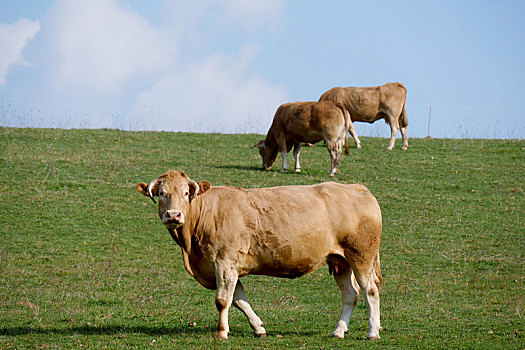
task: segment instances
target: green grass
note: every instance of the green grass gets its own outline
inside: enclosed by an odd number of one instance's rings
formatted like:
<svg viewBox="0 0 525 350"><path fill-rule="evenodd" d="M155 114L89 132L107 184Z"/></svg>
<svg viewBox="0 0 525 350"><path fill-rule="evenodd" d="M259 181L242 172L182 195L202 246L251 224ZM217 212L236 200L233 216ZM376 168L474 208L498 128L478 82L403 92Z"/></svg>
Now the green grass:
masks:
<svg viewBox="0 0 525 350"><path fill-rule="evenodd" d="M481 348L525 349L525 282L524 278L525 232L524 218L525 140L410 139L409 151L401 152L399 139L395 151L386 151L387 139L362 137L363 149L351 148L351 155L342 159L337 182L366 184L382 206L384 231L380 253L384 283L381 296L382 340L373 343L366 340L368 310L360 297L345 340L330 338L340 311L340 293L326 267L296 280L248 276L243 279L247 294L270 335L256 340L242 313L232 307L230 314L230 339L224 342L213 337L218 317L214 302L214 292L204 289L184 271L180 251L158 219L154 204L134 190L136 182L147 182L169 169L182 169L196 180L207 180L216 185L256 187L318 183L329 180L329 154L323 146L302 149L302 174L280 173L280 158L271 172L260 171L262 161L256 150L250 148L262 135L236 135L109 131L105 130L64 130L0 128L0 348L231 348L235 349L340 348Z"/></svg>

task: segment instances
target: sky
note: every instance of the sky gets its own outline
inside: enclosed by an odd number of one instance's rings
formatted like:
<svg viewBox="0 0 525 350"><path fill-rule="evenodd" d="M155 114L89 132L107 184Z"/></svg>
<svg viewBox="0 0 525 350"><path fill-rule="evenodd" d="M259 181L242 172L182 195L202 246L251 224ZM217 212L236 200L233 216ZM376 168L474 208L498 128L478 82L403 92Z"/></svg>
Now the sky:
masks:
<svg viewBox="0 0 525 350"><path fill-rule="evenodd" d="M0 126L67 128L113 128L129 130L241 133L266 133L279 104L295 101L316 101L322 93L336 86L376 86L397 80L407 87L408 137L463 138L525 138L525 116L521 105L525 100L525 0L484 1L454 0L433 1L289 0L1 0L0 5ZM380 121L373 124L355 123L359 136L389 137L389 127Z"/></svg>

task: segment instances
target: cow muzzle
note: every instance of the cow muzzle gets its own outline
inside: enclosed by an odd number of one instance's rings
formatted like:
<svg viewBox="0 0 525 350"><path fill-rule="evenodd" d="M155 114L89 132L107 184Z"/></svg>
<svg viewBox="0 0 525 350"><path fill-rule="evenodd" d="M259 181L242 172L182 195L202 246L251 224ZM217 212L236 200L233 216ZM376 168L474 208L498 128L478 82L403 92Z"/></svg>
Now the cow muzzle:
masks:
<svg viewBox="0 0 525 350"><path fill-rule="evenodd" d="M162 219L163 224L168 225L174 225L179 226L184 224L184 217L183 213L179 210L173 209L169 209L171 210L168 210L163 214Z"/></svg>

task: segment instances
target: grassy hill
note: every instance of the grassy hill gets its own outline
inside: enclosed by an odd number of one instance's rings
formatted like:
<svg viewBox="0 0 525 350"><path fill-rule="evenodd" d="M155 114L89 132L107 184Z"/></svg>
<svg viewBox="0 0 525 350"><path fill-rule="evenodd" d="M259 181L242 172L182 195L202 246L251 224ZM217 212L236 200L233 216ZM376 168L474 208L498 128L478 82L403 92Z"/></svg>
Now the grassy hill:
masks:
<svg viewBox="0 0 525 350"><path fill-rule="evenodd" d="M255 149L248 149L263 136L150 132L128 132L112 130L61 130L0 128L0 348L165 348L351 348L525 348L525 206L525 140L409 139L409 151L401 151L399 139L394 151L386 151L387 139L362 137L363 149L351 148L351 155L343 158L335 181L365 184L377 198L383 210L383 233L381 256L384 284L381 296L382 339L378 342L366 342L368 310L360 296L345 340L330 338L340 312L340 293L326 266L311 274L294 280L249 275L243 279L246 292L270 335L256 340L243 315L233 307L230 312L231 338L225 342L213 338L218 317L213 292L203 288L184 271L179 249L159 221L154 204L134 190L136 182L148 182L169 169L180 169L196 180L207 180L216 185L261 187L329 182L330 159L323 145L302 149L302 173L280 173L280 156L272 172L260 171L262 160Z"/></svg>

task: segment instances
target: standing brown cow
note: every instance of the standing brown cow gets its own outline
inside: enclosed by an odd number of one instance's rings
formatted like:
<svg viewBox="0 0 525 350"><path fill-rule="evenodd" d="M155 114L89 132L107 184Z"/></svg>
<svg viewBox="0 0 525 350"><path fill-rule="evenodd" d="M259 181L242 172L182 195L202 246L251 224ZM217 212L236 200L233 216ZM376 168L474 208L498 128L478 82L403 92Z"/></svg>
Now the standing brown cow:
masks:
<svg viewBox="0 0 525 350"><path fill-rule="evenodd" d="M320 97L319 101L331 101L343 104L345 108L349 111L352 122L359 121L372 123L379 119L384 119L386 123L390 125L391 131L391 139L387 149L389 150L393 149L398 131L400 129L403 140L402 150L406 150L408 146L407 129L408 122L406 110L406 98L407 92L405 87L400 83L395 82L373 87L335 87L325 93ZM356 143L357 148L361 148L361 144L354 127L352 123L349 123L349 130Z"/></svg>
<svg viewBox="0 0 525 350"><path fill-rule="evenodd" d="M294 146L295 171L300 173L301 169L299 161L301 143L314 143L324 140L330 155L332 166L330 176L335 176L344 144L346 144L345 154L348 154L348 138L347 131L351 122L349 115L343 105L327 101L320 102L294 102L281 105L276 112L271 126L265 139L251 147L258 147L263 160L263 168L268 171L272 166L280 152L283 160L281 172L287 171L286 155Z"/></svg>
<svg viewBox="0 0 525 350"><path fill-rule="evenodd" d="M219 313L217 336L226 340L229 332L228 311L232 304L244 313L256 336L262 336L266 334L262 321L253 311L245 294L240 278L247 275L264 275L278 277L295 278L316 270L327 263L341 291L343 308L332 336L343 338L348 329L348 323L352 314L360 287L369 310L368 339L378 339L380 328L380 301L379 290L382 280L380 266L379 249L382 231L381 211L376 199L365 186L331 182L314 185L243 189L223 186L213 186L207 181L196 182L180 171L170 171L148 183L138 183L135 188L142 194L153 199L158 196L158 214L171 236L181 248L185 268L200 284L209 289L216 289L215 303Z"/></svg>

